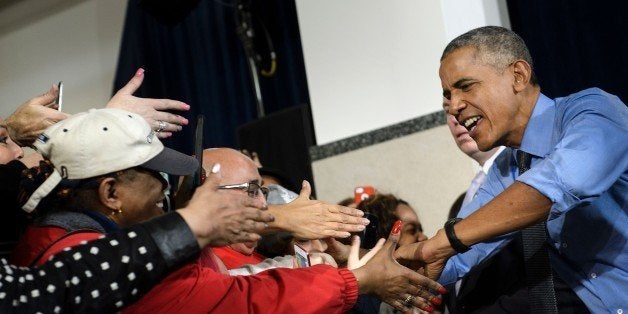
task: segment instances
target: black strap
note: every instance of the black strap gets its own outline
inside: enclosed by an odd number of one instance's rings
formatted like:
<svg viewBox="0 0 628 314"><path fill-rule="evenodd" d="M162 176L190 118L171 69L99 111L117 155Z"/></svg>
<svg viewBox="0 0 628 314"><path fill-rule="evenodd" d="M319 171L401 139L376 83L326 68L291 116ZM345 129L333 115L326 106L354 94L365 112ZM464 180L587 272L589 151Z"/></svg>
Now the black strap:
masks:
<svg viewBox="0 0 628 314"><path fill-rule="evenodd" d="M452 218L447 221L444 226L445 232L448 239L452 248L458 253L463 253L469 251L470 248L461 242L456 235L453 226L458 222L462 220L462 218Z"/></svg>
<svg viewBox="0 0 628 314"><path fill-rule="evenodd" d="M67 233L61 236L52 242L43 249L40 252L32 261L28 266L28 267L32 267L37 266L39 261L50 248L62 240L72 235L80 233L98 233L100 232L95 230L89 229L77 229L79 230L74 230Z"/></svg>
<svg viewBox="0 0 628 314"><path fill-rule="evenodd" d="M554 288L552 273L547 246L547 232L545 223L541 222L522 230L523 250L526 274L526 282L528 289L530 309L530 313L557 313L557 305ZM517 163L520 175L530 169L531 155L519 149L516 154Z"/></svg>

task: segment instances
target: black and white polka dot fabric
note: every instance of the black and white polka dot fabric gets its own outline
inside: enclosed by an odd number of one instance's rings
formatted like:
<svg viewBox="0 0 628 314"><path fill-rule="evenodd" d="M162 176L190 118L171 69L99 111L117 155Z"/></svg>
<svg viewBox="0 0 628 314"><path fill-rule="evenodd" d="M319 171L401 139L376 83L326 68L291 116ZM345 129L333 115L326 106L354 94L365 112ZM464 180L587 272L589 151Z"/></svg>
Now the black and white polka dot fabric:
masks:
<svg viewBox="0 0 628 314"><path fill-rule="evenodd" d="M196 240L182 218L176 213L172 213L125 230L59 253L41 267L33 268L26 268L10 265L2 258L0 266L0 313L50 313L73 312L109 313L118 311L138 299L175 266L185 262L197 255L199 250Z"/></svg>

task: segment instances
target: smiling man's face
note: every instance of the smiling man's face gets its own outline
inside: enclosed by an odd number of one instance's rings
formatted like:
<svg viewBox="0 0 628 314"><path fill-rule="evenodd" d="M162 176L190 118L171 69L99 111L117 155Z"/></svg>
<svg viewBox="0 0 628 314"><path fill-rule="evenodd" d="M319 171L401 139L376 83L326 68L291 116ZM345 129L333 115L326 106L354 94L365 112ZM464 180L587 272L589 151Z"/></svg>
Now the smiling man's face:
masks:
<svg viewBox="0 0 628 314"><path fill-rule="evenodd" d="M519 146L523 130L518 129L517 117L519 113L519 107L515 98L514 83L515 77L512 73L512 65L503 70L484 63L478 58L476 49L469 47L464 47L454 51L441 61L439 72L444 97L450 100L449 113L455 117L461 125L466 127L470 135L476 142L480 150L485 151L500 145Z"/></svg>

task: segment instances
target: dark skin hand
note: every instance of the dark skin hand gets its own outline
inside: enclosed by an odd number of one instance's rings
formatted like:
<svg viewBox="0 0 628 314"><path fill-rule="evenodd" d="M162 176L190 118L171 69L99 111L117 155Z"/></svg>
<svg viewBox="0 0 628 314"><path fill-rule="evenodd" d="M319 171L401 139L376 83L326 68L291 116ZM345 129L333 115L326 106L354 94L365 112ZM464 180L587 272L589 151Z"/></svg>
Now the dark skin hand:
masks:
<svg viewBox="0 0 628 314"><path fill-rule="evenodd" d="M462 243L468 246L505 234L519 230L547 219L552 203L549 199L533 188L521 182L515 182L487 204L454 226L454 231ZM457 253L452 249L443 229L440 229L435 236L428 240L399 247L395 253L395 258L403 260L419 261L424 263L426 276L435 280L439 277L448 258Z"/></svg>
<svg viewBox="0 0 628 314"><path fill-rule="evenodd" d="M197 239L201 248L207 245L217 246L250 241L256 241L261 238L260 234L275 217L264 210L265 202L249 197L245 194L228 193L224 190L217 189L221 178L219 167L215 165L203 184L197 188L186 207L176 211L186 220Z"/></svg>
<svg viewBox="0 0 628 314"><path fill-rule="evenodd" d="M393 256L399 237L399 232L400 228L393 228L391 234L381 250L370 260L363 266L354 270L353 271L358 281L359 289L360 293L372 294L376 296L381 300L395 307L396 309L405 313L409 313L413 311L413 306L419 309L429 312L433 311L435 305L441 304L441 299L439 295L446 292L445 288L437 282L430 279L416 272L397 263ZM411 305L404 301L411 295Z"/></svg>

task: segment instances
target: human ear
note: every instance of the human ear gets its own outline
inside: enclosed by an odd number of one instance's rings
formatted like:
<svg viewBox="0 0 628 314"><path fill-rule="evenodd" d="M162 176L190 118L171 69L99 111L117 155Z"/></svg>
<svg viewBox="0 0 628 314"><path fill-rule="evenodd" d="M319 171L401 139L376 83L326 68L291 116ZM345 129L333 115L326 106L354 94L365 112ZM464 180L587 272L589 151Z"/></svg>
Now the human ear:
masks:
<svg viewBox="0 0 628 314"><path fill-rule="evenodd" d="M119 181L112 177L107 177L100 182L98 189L98 194L100 202L105 206L111 210L116 211L120 209L122 204L119 198L119 194L116 189L119 187Z"/></svg>
<svg viewBox="0 0 628 314"><path fill-rule="evenodd" d="M516 92L520 92L526 88L529 83L531 78L532 72L531 66L526 61L522 60L518 60L512 63L512 71L514 79L513 88Z"/></svg>

